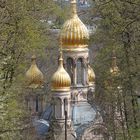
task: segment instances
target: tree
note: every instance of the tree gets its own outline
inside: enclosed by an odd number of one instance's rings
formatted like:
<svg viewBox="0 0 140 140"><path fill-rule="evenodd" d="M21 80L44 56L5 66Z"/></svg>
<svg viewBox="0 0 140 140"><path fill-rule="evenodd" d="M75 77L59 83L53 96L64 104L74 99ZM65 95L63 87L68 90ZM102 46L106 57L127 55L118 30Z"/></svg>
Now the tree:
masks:
<svg viewBox="0 0 140 140"><path fill-rule="evenodd" d="M27 58L32 54L34 49L37 52L43 52L48 43L50 38L51 38L48 30L48 25L47 21L45 22L41 22L42 19L46 19L50 17L56 15L53 13L57 12L57 18L61 10L58 6L56 6L54 2L50 0L36 0L38 1L30 0L12 0L8 1L6 0L2 0L0 3L0 57L1 59L0 66L0 122L1 120L0 127L0 139L4 140L8 140L18 139L25 139L24 134L23 136L23 131L28 128L28 112L24 108L23 102L24 92L24 76L25 68L28 64Z"/></svg>
<svg viewBox="0 0 140 140"><path fill-rule="evenodd" d="M111 94L119 94L115 85L119 83L122 88L123 99L122 102L124 105L124 112L126 121L127 133L125 130L125 137L124 134L120 137L120 135L115 135L119 132L116 127L114 127L111 122L112 120L114 123L114 120L107 118L107 123L111 124L107 127L112 134L113 131L114 135L114 139L136 139L140 137L137 135L139 132L139 109L136 96L136 92L139 91L139 78L140 72L139 74L140 64L139 53L140 49L139 45L140 45L139 39L140 33L140 19L139 14L140 8L140 2L137 0L130 1L124 0L123 1L119 0L116 1L112 0L109 1L107 0L104 1L99 0L95 1L96 7L96 14L99 19L95 22L98 28L96 32L92 37L92 41L100 45L99 51L95 60L95 71L97 79L96 80L97 87L96 90L97 99L100 106L105 110L104 106L109 106L106 104L111 104L112 107L115 103L111 101L119 99L112 99L114 96ZM117 58L117 62L120 70L120 76L118 80L112 81L115 82L110 84L112 88L107 89L106 80L112 78L109 73L110 66L111 62L111 57L112 49L116 51Z"/></svg>

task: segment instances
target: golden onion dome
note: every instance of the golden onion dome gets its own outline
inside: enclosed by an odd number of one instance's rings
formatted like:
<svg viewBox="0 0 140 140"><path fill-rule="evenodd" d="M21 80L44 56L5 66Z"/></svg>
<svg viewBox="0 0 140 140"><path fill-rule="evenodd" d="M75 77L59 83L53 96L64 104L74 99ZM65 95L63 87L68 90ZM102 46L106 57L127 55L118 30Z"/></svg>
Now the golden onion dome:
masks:
<svg viewBox="0 0 140 140"><path fill-rule="evenodd" d="M119 73L119 69L117 65L117 59L115 53L115 51L113 51L112 61L112 65L110 69L110 73L113 75L118 75Z"/></svg>
<svg viewBox="0 0 140 140"><path fill-rule="evenodd" d="M52 91L69 91L70 89L71 83L71 79L69 75L66 71L63 66L63 63L62 52L61 52L59 60L59 65L58 69L54 74L52 77L51 86Z"/></svg>
<svg viewBox="0 0 140 140"><path fill-rule="evenodd" d="M72 50L70 49L74 50L72 49L86 48L87 46L87 42L89 38L89 35L87 27L85 26L79 18L77 14L76 4L76 0L71 0L71 4L72 10L71 18L65 22L63 26L61 31L60 38L62 42L62 48L65 49Z"/></svg>
<svg viewBox="0 0 140 140"><path fill-rule="evenodd" d="M32 63L28 71L27 70L25 77L26 75L26 83L27 87L32 88L41 88L43 85L44 81L43 74L39 69L36 64L36 57L34 54L31 59L32 59Z"/></svg>
<svg viewBox="0 0 140 140"><path fill-rule="evenodd" d="M90 66L89 64L88 67L88 79L89 85L93 85L95 82L95 74L93 70Z"/></svg>

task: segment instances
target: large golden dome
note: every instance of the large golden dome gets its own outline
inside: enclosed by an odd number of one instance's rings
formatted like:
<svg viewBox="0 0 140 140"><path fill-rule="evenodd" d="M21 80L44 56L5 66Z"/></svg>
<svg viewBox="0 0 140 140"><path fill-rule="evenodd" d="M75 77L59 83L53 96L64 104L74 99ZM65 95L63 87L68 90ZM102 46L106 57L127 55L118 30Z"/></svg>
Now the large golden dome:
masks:
<svg viewBox="0 0 140 140"><path fill-rule="evenodd" d="M95 74L93 70L90 66L89 64L88 67L88 81L89 85L93 85L95 82Z"/></svg>
<svg viewBox="0 0 140 140"><path fill-rule="evenodd" d="M61 53L59 60L59 66L57 71L56 71L52 77L51 86L52 91L69 91L70 89L71 83L71 79L69 75L66 71L63 66L63 60L62 55Z"/></svg>
<svg viewBox="0 0 140 140"><path fill-rule="evenodd" d="M44 81L43 74L39 69L36 64L36 57L34 54L31 59L32 59L32 63L28 71L27 70L25 77L26 75L26 83L27 87L32 88L41 88L43 85Z"/></svg>
<svg viewBox="0 0 140 140"><path fill-rule="evenodd" d="M79 18L77 14L76 5L76 0L71 0L72 14L70 19L65 22L63 26L61 31L60 38L62 42L62 48L65 49L74 50L72 49L86 48L87 46L87 42L89 38L89 35L87 27L85 26Z"/></svg>

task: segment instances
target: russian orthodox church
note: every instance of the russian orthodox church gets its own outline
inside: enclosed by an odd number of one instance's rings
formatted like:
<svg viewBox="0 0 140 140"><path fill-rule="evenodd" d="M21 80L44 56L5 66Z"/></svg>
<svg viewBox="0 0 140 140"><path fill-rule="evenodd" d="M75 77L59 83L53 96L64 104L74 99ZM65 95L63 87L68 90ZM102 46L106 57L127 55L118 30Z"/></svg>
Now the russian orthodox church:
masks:
<svg viewBox="0 0 140 140"><path fill-rule="evenodd" d="M79 18L77 14L76 4L76 0L71 0L71 14L70 18L66 21L62 27L60 35L59 61L58 68L52 76L51 84L52 100L48 106L46 106L45 101L45 95L43 91L44 79L42 73L37 66L35 56L32 57L32 63L29 69L26 74L27 93L29 93L25 96L25 100L28 110L31 114L32 121L39 139L43 140L47 139L61 140L105 140L104 136L106 132L101 115L96 108L96 106L91 105L88 101L89 97L93 96L95 88L95 74L93 70L90 65L89 58L89 51L88 46L89 34L87 28Z"/></svg>

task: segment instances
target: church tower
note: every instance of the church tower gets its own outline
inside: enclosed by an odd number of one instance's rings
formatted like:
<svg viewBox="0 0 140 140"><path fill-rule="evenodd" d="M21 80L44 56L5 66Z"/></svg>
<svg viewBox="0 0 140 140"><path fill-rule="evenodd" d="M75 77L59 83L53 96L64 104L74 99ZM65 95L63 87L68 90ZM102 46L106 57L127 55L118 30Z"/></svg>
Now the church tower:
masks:
<svg viewBox="0 0 140 140"><path fill-rule="evenodd" d="M60 39L62 42L62 49L64 53L64 59L65 67L70 76L71 80L72 94L72 100L76 102L84 99L87 99L87 94L89 87L88 73L89 55L88 43L89 35L87 27L85 26L79 18L77 14L77 10L76 5L77 5L76 0L71 0L71 12L70 19L65 22L62 28L60 35Z"/></svg>
<svg viewBox="0 0 140 140"><path fill-rule="evenodd" d="M115 124L120 130L123 126L125 129L126 125L125 121L124 106L122 91L122 88L118 82L118 84L116 88L117 93L114 92L113 94L115 99L116 99L115 104L114 102L115 106L115 110L114 108L111 110L114 110L114 116ZM117 79L118 79L120 75L120 71L117 65L117 59L115 51L113 49L112 56L112 62L110 70L111 75L112 79L111 83L112 82L112 85L114 81L112 81Z"/></svg>
<svg viewBox="0 0 140 140"><path fill-rule="evenodd" d="M69 75L66 71L63 66L63 62L62 51L61 49L60 52L59 65L57 71L53 74L51 84L51 90L53 94L53 121L52 125L54 133L54 139L57 140L63 140L67 138L69 140L73 140L75 139L73 133L73 131L71 123L71 94L70 90L71 84L71 79Z"/></svg>
<svg viewBox="0 0 140 140"><path fill-rule="evenodd" d="M116 55L114 50L113 49L112 56L112 62L110 70L111 75L113 76L114 74L114 76L119 74L119 69L117 65L117 60Z"/></svg>
<svg viewBox="0 0 140 140"><path fill-rule="evenodd" d="M44 78L43 74L39 69L36 63L36 57L34 54L31 59L32 62L30 67L26 73L25 77L26 79L26 91L27 93L25 97L25 102L27 109L30 113L32 118L39 118L43 111L44 111L45 105L45 96L42 89L43 87L44 82Z"/></svg>

